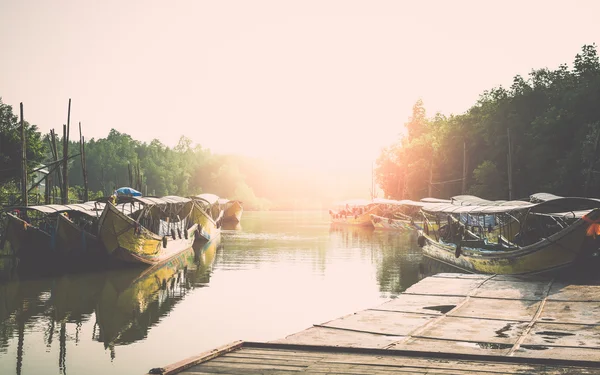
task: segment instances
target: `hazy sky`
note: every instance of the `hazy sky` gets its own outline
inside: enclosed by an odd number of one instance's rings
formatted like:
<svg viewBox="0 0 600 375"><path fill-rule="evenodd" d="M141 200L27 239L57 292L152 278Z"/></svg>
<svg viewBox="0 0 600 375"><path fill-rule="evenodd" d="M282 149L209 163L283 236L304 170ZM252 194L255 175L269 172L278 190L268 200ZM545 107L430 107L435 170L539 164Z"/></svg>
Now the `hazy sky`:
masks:
<svg viewBox="0 0 600 375"><path fill-rule="evenodd" d="M68 97L73 99L72 122L82 121L86 137L104 137L112 127L146 142L156 138L173 147L182 134L218 153L231 153L271 157L307 164L326 161L332 167L348 161L364 167L377 157L380 149L396 139L416 100L422 98L430 116L439 111L445 114L465 112L484 90L501 84L509 86L515 74L526 74L533 68L555 68L561 63L571 63L583 44L600 43L599 1L415 1L166 1L0 0L0 96L15 109L24 101L25 118L45 132L66 123Z"/></svg>

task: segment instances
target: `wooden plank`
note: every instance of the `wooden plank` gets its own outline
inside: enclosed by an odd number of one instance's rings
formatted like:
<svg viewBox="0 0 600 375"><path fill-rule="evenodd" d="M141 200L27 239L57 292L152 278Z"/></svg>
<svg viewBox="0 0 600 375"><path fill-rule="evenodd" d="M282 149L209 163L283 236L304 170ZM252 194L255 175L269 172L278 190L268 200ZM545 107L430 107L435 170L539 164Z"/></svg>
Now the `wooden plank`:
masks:
<svg viewBox="0 0 600 375"><path fill-rule="evenodd" d="M273 341L273 343L333 346L340 346L354 348L383 348L403 338L398 336L388 336L361 332L347 331L333 328L317 327L313 327L292 335L280 340Z"/></svg>
<svg viewBox="0 0 600 375"><path fill-rule="evenodd" d="M581 302L600 302L600 285L573 285L562 283L555 283L550 290L548 301L558 301Z"/></svg>
<svg viewBox="0 0 600 375"><path fill-rule="evenodd" d="M506 320L519 321L531 321L541 303L539 301L491 299L483 298L470 298L466 303L448 313L448 316Z"/></svg>
<svg viewBox="0 0 600 375"><path fill-rule="evenodd" d="M293 354L285 353L287 354L282 354L275 352L268 354L249 353L245 351L239 350L234 352L224 355L224 357L229 358L229 357L236 358L256 358L268 360L287 360L292 359L296 361L309 362L319 360L324 357L321 355L312 355L308 356L303 353L297 353Z"/></svg>
<svg viewBox="0 0 600 375"><path fill-rule="evenodd" d="M569 347L536 346L530 347L526 345L522 345L514 354L515 357L534 359L539 361L545 359L551 360L580 361L594 361L598 367L598 361L600 357L600 350L596 349L578 348L576 349ZM600 373L599 369L597 373Z"/></svg>
<svg viewBox="0 0 600 375"><path fill-rule="evenodd" d="M214 364L226 363L237 364L241 363L254 364L267 364L275 366L307 367L310 363L314 363L316 361L315 359L305 360L299 360L293 357L283 358L268 358L266 357L254 358L251 356L235 356L223 355L212 359L210 362Z"/></svg>
<svg viewBox="0 0 600 375"><path fill-rule="evenodd" d="M444 355L449 354L453 356L466 355L489 356L506 356L513 344L483 343L433 339L424 338L412 338L406 341L391 345L388 349L393 350L414 351L435 353Z"/></svg>
<svg viewBox="0 0 600 375"><path fill-rule="evenodd" d="M489 361L480 361L474 360L470 361L462 360L451 360L420 357L413 357L386 355L339 354L338 354L331 354L322 360L321 363L336 363L357 364L377 366L403 367L419 369L451 370L466 371L475 371L484 373L501 374L509 373L517 369L522 372L532 372L539 368L540 365L511 363L504 363Z"/></svg>
<svg viewBox="0 0 600 375"><path fill-rule="evenodd" d="M264 348L266 349L246 346L246 342L242 350L231 352L226 355L238 355L244 354L256 356L269 356L288 357L290 356L295 357L300 356L304 358L322 359L326 354L326 353L318 351L302 350L295 350L280 348L274 349Z"/></svg>
<svg viewBox="0 0 600 375"><path fill-rule="evenodd" d="M538 323L534 324L529 335L523 340L523 345L558 346L569 346L575 348L587 348L600 349L600 326L595 326L571 324Z"/></svg>
<svg viewBox="0 0 600 375"><path fill-rule="evenodd" d="M397 336L405 336L419 327L424 325L434 318L433 316L413 314L409 313L401 313L385 311L366 310L318 326L320 327L335 328L364 332Z"/></svg>
<svg viewBox="0 0 600 375"><path fill-rule="evenodd" d="M444 278L465 279L475 279L484 280L489 278L491 276L487 275L477 274L454 273L453 273L439 273L431 276L429 277L438 278ZM497 277L499 276L493 276L495 277L493 278Z"/></svg>
<svg viewBox="0 0 600 375"><path fill-rule="evenodd" d="M216 358L213 360L196 365L195 368L201 371L206 371L210 369L224 369L225 371L234 372L239 369L245 371L244 373L255 372L259 371L263 373L270 371L276 370L294 372L300 372L305 370L307 366L279 365L275 365L267 363L255 363L233 362L220 361Z"/></svg>
<svg viewBox="0 0 600 375"><path fill-rule="evenodd" d="M529 282L515 281L493 280L489 280L479 288L471 295L474 297L494 298L503 299L532 300L541 300L545 297L545 293L548 287L548 283L544 282Z"/></svg>
<svg viewBox="0 0 600 375"><path fill-rule="evenodd" d="M422 357L430 359L448 360L497 362L515 364L530 364L561 367L598 367L599 360L583 360L574 358L570 359L538 358L506 357L507 349L513 346L508 344L471 343L449 340L422 339L411 339L406 342L394 343L385 349L373 348L360 348L325 346L251 342L245 342L243 348L280 349L304 351L313 353L334 354L350 354L371 355L379 357L394 356L409 358ZM448 344L458 344L457 347L467 348L474 347L480 351L476 353L444 351L439 349L444 342ZM422 346L425 350L418 350L417 344ZM408 349L402 349L402 346L412 346ZM424 341L425 345L418 343Z"/></svg>
<svg viewBox="0 0 600 375"><path fill-rule="evenodd" d="M463 318L446 316L442 324L435 324L421 332L417 337L423 337L435 339L441 339L474 342L501 343L504 344L514 344L523 331L527 326L526 322L494 320L475 318Z"/></svg>
<svg viewBox="0 0 600 375"><path fill-rule="evenodd" d="M451 297L422 295L412 295L401 294L397 298L378 306L371 310L381 310L401 312L424 313L422 314L440 315L450 310L463 301L465 297Z"/></svg>
<svg viewBox="0 0 600 375"><path fill-rule="evenodd" d="M600 303L596 302L581 302L553 301L547 300L539 320L546 322L590 324L600 324Z"/></svg>
<svg viewBox="0 0 600 375"><path fill-rule="evenodd" d="M200 354L166 366L162 368L151 369L148 374L155 374L159 373L162 375L168 375L175 374L198 364L209 360L231 351L239 349L243 345L243 341L237 341L230 343L212 350L204 352Z"/></svg>
<svg viewBox="0 0 600 375"><path fill-rule="evenodd" d="M403 293L408 294L437 295L446 296L467 296L471 291L479 286L483 282L481 278L442 278L430 277L424 279L410 287Z"/></svg>

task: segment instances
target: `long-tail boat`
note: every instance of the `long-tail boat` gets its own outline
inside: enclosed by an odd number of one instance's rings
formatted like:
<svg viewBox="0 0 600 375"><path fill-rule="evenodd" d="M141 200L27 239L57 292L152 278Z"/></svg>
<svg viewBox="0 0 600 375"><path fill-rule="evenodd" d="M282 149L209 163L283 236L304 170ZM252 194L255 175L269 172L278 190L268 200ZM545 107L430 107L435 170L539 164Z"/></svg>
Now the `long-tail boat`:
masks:
<svg viewBox="0 0 600 375"><path fill-rule="evenodd" d="M91 262L97 260L105 255L102 244L98 237L98 223L105 204L101 202L89 202L95 204L88 210L60 212L57 217L56 238L56 247L69 254L70 258Z"/></svg>
<svg viewBox="0 0 600 375"><path fill-rule="evenodd" d="M62 260L70 254L71 245L76 242L81 241L82 235L79 231L75 238L68 235L60 236L58 231L60 215L87 216L91 221L97 214L97 208L96 201L77 204L61 205L56 204L14 207L6 212L7 221L5 235L0 246L3 252L15 255L23 260L28 261L42 262L49 259Z"/></svg>
<svg viewBox="0 0 600 375"><path fill-rule="evenodd" d="M550 273L564 269L596 257L600 246L600 238L596 238L600 233L600 201L587 198L562 198L541 203L513 204L509 202L495 205L458 205L450 203L431 204L422 208L425 220L425 225L418 238L418 243L425 255L469 272L493 274L527 274ZM463 215L482 218L493 216L497 221L499 229L495 241L490 241L485 229L476 232L468 223L460 220ZM579 217L567 219L561 212L580 212ZM514 222L518 223L516 232Z"/></svg>
<svg viewBox="0 0 600 375"><path fill-rule="evenodd" d="M224 198L219 198L219 204L223 207L224 211L223 218L223 222L232 223L240 223L243 211L243 206L241 201L237 200L231 200Z"/></svg>
<svg viewBox="0 0 600 375"><path fill-rule="evenodd" d="M371 215L379 215L380 211L379 204L373 202L373 201L361 199L357 199L353 200L349 200L338 203L335 208L329 210L330 218L333 224L353 225L360 226L373 226L371 219Z"/></svg>
<svg viewBox="0 0 600 375"><path fill-rule="evenodd" d="M192 199L194 204L191 215L191 220L198 225L199 236L196 237L196 242L209 241L220 236L221 228L224 218L224 207L219 203L220 199L216 194L205 193L192 197Z"/></svg>
<svg viewBox="0 0 600 375"><path fill-rule="evenodd" d="M399 200L380 199L374 201L380 204L380 215L372 214L371 219L373 226L377 229L382 229L402 231L408 231L419 230L423 228L422 218L419 218L419 210L427 204L427 203L408 200Z"/></svg>
<svg viewBox="0 0 600 375"><path fill-rule="evenodd" d="M192 246L197 232L198 225L189 219L194 205L192 199L172 196L159 198L135 196L133 197L117 197L116 205L109 201L105 206L99 222L99 236L109 256L114 259L126 262L154 265L165 262Z"/></svg>

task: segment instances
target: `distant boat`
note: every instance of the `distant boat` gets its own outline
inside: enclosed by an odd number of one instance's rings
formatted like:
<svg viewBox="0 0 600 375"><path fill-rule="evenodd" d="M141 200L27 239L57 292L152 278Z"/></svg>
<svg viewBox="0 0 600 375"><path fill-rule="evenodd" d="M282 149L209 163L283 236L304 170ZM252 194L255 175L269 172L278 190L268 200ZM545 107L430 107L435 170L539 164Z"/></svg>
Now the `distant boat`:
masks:
<svg viewBox="0 0 600 375"><path fill-rule="evenodd" d="M199 226L189 218L194 205L192 199L173 196L159 198L147 197L118 197L117 206L110 202L106 204L99 222L99 236L109 256L113 259L125 262L155 265L165 262L192 246Z"/></svg>
<svg viewBox="0 0 600 375"><path fill-rule="evenodd" d="M382 229L402 231L411 231L423 229L423 222L418 210L427 205L427 203L408 200L375 199L374 202L379 204L380 215L371 214L371 219L373 226L377 229Z"/></svg>
<svg viewBox="0 0 600 375"><path fill-rule="evenodd" d="M196 237L196 242L201 241L211 241L220 235L221 227L224 217L224 212L223 208L219 203L220 198L214 194L205 193L191 197L194 203L193 209L191 215L190 220L198 225L199 236Z"/></svg>
<svg viewBox="0 0 600 375"><path fill-rule="evenodd" d="M224 207L224 212L223 221L229 223L240 223L243 211L243 205L241 201L237 200L229 200L224 198L220 198L219 203Z"/></svg>
<svg viewBox="0 0 600 375"><path fill-rule="evenodd" d="M537 204L531 203L526 204L468 205L461 206L450 203L444 203L428 205L422 209L426 223L417 240L425 255L469 272L492 274L526 274L549 273L567 268L590 259L600 246L600 238L596 239L600 232L600 201L586 198L561 198ZM498 224L495 230L490 223L488 229L475 223L460 221L465 214L483 220L487 217L494 217ZM490 241L488 233L496 230L495 241ZM571 215L576 212L580 213L576 219Z"/></svg>
<svg viewBox="0 0 600 375"><path fill-rule="evenodd" d="M333 209L329 209L330 219L333 224L364 226L373 226L371 219L371 215L379 215L380 212L379 205L370 200L362 199L356 199L352 200L348 200L337 203Z"/></svg>

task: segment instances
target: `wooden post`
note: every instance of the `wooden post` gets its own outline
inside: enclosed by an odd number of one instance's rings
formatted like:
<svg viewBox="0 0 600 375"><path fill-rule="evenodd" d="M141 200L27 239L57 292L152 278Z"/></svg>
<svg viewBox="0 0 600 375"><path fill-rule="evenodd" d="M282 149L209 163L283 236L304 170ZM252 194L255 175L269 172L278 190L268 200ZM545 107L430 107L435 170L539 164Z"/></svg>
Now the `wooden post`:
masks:
<svg viewBox="0 0 600 375"><path fill-rule="evenodd" d="M428 197L432 197L432 187L433 169L433 152L432 155L430 163L429 177L428 192Z"/></svg>
<svg viewBox="0 0 600 375"><path fill-rule="evenodd" d="M81 162L83 179L84 189L84 195L83 199L86 203L89 199L89 196L87 176L86 160L85 151L85 140L82 134L81 126L81 122L79 122L80 144Z"/></svg>
<svg viewBox="0 0 600 375"><path fill-rule="evenodd" d="M20 106L20 112L21 134L21 145L22 149L21 160L21 173L22 171L21 180L21 184L22 202L24 206L28 206L27 180L27 154L26 135L23 116L23 104L21 101Z"/></svg>
<svg viewBox="0 0 600 375"><path fill-rule="evenodd" d="M129 183L129 187L134 188L133 177L131 164L132 163L128 162L128 169Z"/></svg>
<svg viewBox="0 0 600 375"><path fill-rule="evenodd" d="M467 190L467 179L468 163L467 154L466 141L463 141L463 189L463 193L466 194Z"/></svg>
<svg viewBox="0 0 600 375"><path fill-rule="evenodd" d="M68 204L68 148L67 129L67 125L63 125L63 168L62 195L61 200L62 198L62 204Z"/></svg>
<svg viewBox="0 0 600 375"><path fill-rule="evenodd" d="M49 172L46 179L45 196L45 204L49 204L53 203L51 202L52 186L51 188L52 180L52 174Z"/></svg>
<svg viewBox="0 0 600 375"><path fill-rule="evenodd" d="M508 180L509 200L512 200L513 193L512 176L512 156L511 143L510 132L510 128L507 128L507 132L508 152L508 158L507 162L508 166Z"/></svg>
<svg viewBox="0 0 600 375"><path fill-rule="evenodd" d="M592 172L596 157L598 147L600 140L600 128L596 129L597 132L594 146L594 150L592 156L591 156L588 170L584 189L584 196L588 196L589 187L591 180Z"/></svg>
<svg viewBox="0 0 600 375"><path fill-rule="evenodd" d="M54 159L55 162L59 160L56 139L56 135L55 131L51 128L50 135L51 133L52 147L52 151ZM62 191L63 187L62 185L63 181L61 170L61 168L57 168L56 173L58 183L59 190L59 194L62 200L63 195ZM55 203L54 200L53 198L53 203ZM58 184L53 184L56 186Z"/></svg>

